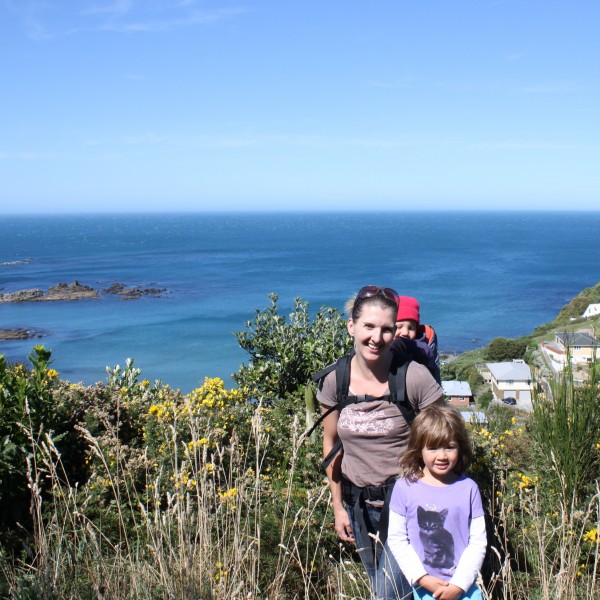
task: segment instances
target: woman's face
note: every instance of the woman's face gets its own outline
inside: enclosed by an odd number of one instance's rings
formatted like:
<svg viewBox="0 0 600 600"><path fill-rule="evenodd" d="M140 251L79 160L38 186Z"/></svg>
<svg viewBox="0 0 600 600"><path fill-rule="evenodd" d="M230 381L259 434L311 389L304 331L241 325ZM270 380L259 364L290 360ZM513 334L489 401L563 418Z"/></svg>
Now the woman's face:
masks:
<svg viewBox="0 0 600 600"><path fill-rule="evenodd" d="M377 360L386 354L394 338L395 322L395 312L393 308L382 306L378 304L365 303L361 308L359 317L355 320L351 318L348 321L348 331L354 339L355 351L368 361Z"/></svg>

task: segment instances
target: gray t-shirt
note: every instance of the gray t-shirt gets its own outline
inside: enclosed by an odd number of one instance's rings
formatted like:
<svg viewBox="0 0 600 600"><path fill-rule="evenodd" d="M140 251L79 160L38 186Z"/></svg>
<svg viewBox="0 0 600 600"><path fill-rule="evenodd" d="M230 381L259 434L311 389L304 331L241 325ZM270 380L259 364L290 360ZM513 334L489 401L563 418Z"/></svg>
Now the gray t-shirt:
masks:
<svg viewBox="0 0 600 600"><path fill-rule="evenodd" d="M343 444L342 474L358 487L381 485L399 473L399 459L406 446L410 429L398 407L384 399L374 399L347 406L341 411L337 426L337 432ZM406 378L406 389L408 399L416 413L429 405L443 400L443 391L426 367L413 361L408 366ZM334 370L326 376L321 389L317 394L317 399L327 409L336 404L336 374Z"/></svg>

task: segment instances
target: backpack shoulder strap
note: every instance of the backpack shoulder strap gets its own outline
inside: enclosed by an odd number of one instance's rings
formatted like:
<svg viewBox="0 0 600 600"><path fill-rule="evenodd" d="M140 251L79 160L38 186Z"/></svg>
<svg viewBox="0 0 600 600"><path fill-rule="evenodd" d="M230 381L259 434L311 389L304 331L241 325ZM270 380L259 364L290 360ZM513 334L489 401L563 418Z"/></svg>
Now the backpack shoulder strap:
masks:
<svg viewBox="0 0 600 600"><path fill-rule="evenodd" d="M407 372L411 359L407 354L395 352L390 370L389 381L390 394L392 398L393 403L396 404L410 427L416 416L416 413L407 396L406 385L406 378Z"/></svg>
<svg viewBox="0 0 600 600"><path fill-rule="evenodd" d="M354 353L352 352L342 357L335 362L327 366L326 368L312 376L313 381L318 382L319 391L322 389L325 377L334 370L336 371L336 404L332 406L320 416L307 433L309 436L325 418L335 410L341 410L348 402L350 378L350 362Z"/></svg>

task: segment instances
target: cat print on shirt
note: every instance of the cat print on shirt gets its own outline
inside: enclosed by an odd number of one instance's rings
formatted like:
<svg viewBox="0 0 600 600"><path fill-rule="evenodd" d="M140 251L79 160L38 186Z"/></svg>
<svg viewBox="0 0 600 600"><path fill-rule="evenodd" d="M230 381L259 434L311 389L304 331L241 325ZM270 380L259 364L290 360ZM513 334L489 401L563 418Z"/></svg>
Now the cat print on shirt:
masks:
<svg viewBox="0 0 600 600"><path fill-rule="evenodd" d="M443 526L448 513L447 508L439 512L432 510L427 510L418 505L417 512L417 519L420 531L419 535L424 551L424 564L445 571L454 571L455 566L454 553L454 541L450 532L446 530Z"/></svg>

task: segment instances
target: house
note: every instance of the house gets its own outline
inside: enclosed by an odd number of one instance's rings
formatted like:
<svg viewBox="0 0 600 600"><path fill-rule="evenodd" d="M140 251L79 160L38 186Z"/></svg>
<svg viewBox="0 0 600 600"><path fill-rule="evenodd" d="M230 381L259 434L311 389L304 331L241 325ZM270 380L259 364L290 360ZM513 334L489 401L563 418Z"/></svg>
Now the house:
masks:
<svg viewBox="0 0 600 600"><path fill-rule="evenodd" d="M531 381L532 379L530 367L522 360L514 360L510 362L485 363L490 375L492 392L495 399L500 401L507 397L515 398L518 405L531 403L532 388Z"/></svg>
<svg viewBox="0 0 600 600"><path fill-rule="evenodd" d="M488 427L488 420L486 415L483 411L465 410L461 410L460 413L466 423L474 425L478 425L481 427Z"/></svg>
<svg viewBox="0 0 600 600"><path fill-rule="evenodd" d="M445 396L449 404L457 407L468 406L472 400L472 394L469 383L465 381L458 381L455 380L451 381L443 381L442 386Z"/></svg>
<svg viewBox="0 0 600 600"><path fill-rule="evenodd" d="M556 345L563 351L565 358L567 351L570 355L572 364L591 363L597 355L600 357L600 342L590 334L582 331L577 332L557 332L555 338ZM562 362L566 363L566 357Z"/></svg>
<svg viewBox="0 0 600 600"><path fill-rule="evenodd" d="M600 303L594 303L596 304L591 304L587 307L582 316L583 318L587 318L588 319L594 316L599 316L600 314Z"/></svg>

